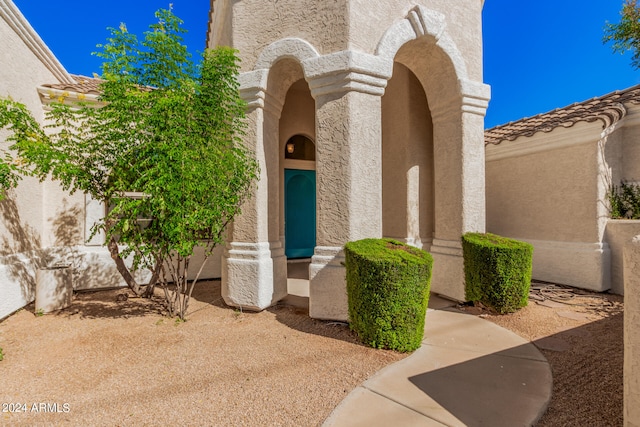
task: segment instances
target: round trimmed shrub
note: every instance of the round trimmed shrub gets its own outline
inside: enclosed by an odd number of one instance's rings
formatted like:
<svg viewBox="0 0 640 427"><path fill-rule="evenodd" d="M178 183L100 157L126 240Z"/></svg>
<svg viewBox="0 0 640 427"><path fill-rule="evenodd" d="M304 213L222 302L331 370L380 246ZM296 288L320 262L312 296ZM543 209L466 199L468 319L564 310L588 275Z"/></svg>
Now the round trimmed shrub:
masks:
<svg viewBox="0 0 640 427"><path fill-rule="evenodd" d="M362 342L375 348L386 348L404 352L408 352L419 348L424 334L425 318L429 295L433 259L428 252L391 239L365 239L345 244L345 258L350 326L358 335Z"/></svg>
<svg viewBox="0 0 640 427"><path fill-rule="evenodd" d="M533 246L528 243L488 233L466 233L462 238L465 278L465 296L468 301L479 302L494 309L501 314L513 312L527 305L531 279Z"/></svg>

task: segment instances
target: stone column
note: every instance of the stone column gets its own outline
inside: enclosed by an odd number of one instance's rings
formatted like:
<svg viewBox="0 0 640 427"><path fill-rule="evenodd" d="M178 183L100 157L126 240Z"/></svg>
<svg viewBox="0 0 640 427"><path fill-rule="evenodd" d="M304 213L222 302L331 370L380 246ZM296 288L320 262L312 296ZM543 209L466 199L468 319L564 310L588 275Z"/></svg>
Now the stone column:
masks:
<svg viewBox="0 0 640 427"><path fill-rule="evenodd" d="M640 407L638 403L640 399L640 331L637 326L640 322L640 234L624 246L624 293L625 297L624 320L624 427L640 427Z"/></svg>
<svg viewBox="0 0 640 427"><path fill-rule="evenodd" d="M485 84L469 81L460 81L461 100L430 99L434 130L435 207L435 231L431 252L434 258L434 267L432 281L432 291L457 300L464 301L464 276L461 237L465 232L485 232L485 166L484 143L484 117L490 96L490 88Z"/></svg>
<svg viewBox="0 0 640 427"><path fill-rule="evenodd" d="M254 152L260 168L260 175L253 194L243 205L242 213L234 222L222 261L222 296L227 304L253 310L263 310L287 295L287 269L283 246L279 236L278 122L283 106L266 91L268 70L259 70L254 72L245 73L240 76L241 94L248 104L246 119L248 123L244 140L248 147Z"/></svg>
<svg viewBox="0 0 640 427"><path fill-rule="evenodd" d="M317 243L310 267L310 286L309 313L312 318L346 320L348 316L343 247L347 242L369 237L382 237L381 104L381 100L390 72L371 56L349 52L340 52L303 63L313 97L316 101L316 152L317 196Z"/></svg>

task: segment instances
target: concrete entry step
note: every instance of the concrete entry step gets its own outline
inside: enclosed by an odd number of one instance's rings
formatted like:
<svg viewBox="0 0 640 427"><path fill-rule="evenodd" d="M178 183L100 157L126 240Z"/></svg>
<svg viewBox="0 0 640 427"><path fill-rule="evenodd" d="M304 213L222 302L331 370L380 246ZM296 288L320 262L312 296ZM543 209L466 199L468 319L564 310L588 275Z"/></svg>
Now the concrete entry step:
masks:
<svg viewBox="0 0 640 427"><path fill-rule="evenodd" d="M304 308L308 310L309 306L309 269L310 259L295 259L287 261L287 289L288 295L281 301L285 304L297 307Z"/></svg>
<svg viewBox="0 0 640 427"><path fill-rule="evenodd" d="M291 259L287 260L287 278L302 279L309 280L309 266L312 261L308 258L304 258L300 259Z"/></svg>

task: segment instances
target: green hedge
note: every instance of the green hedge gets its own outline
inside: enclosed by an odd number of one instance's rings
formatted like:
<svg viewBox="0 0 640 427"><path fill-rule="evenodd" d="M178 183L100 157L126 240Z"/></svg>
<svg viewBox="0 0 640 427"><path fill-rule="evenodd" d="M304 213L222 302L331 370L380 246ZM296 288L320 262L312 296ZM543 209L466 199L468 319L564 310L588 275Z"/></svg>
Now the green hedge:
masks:
<svg viewBox="0 0 640 427"><path fill-rule="evenodd" d="M465 278L465 296L468 301L480 302L502 314L515 311L527 305L531 278L533 246L527 243L488 233L466 233L462 238Z"/></svg>
<svg viewBox="0 0 640 427"><path fill-rule="evenodd" d="M378 348L387 348L404 352L412 351L419 348L424 334L425 316L428 302L433 260L430 254L424 251L390 239L366 239L345 244L347 286L350 326L365 344Z"/></svg>

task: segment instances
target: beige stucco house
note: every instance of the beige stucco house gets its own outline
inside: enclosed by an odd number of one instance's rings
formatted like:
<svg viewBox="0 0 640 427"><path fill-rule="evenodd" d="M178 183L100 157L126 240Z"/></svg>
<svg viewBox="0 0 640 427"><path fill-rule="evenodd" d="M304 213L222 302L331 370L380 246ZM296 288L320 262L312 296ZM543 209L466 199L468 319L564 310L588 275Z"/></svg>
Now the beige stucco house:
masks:
<svg viewBox="0 0 640 427"><path fill-rule="evenodd" d="M485 132L486 150L486 181L487 231L527 241L534 245L533 275L536 279L598 291L610 290L621 295L624 291L622 256L623 245L640 232L640 221L610 220L608 196L610 186L621 182L640 183L640 85L528 118L523 119L490 129Z"/></svg>
<svg viewBox="0 0 640 427"><path fill-rule="evenodd" d="M392 236L431 251L435 260L432 290L460 301L464 298L461 234L467 231L485 231L483 122L490 93L482 78L482 0L393 0L374 2L363 0L316 1L312 0L244 1L214 0L207 46L230 45L239 50L241 61L241 94L249 104L246 143L255 150L262 171L256 192L234 225L222 262L223 296L228 304L262 310L287 294L287 258L305 255L290 249L306 249L311 258L309 302L311 317L346 320L347 310L343 247L346 242L367 237ZM287 211L302 205L308 225L293 225ZM306 243L299 241L304 230L310 232ZM310 155L294 156L299 149Z"/></svg>
<svg viewBox="0 0 640 427"><path fill-rule="evenodd" d="M210 263L204 277L222 277L224 299L231 305L260 310L287 296L287 259L310 257L310 315L317 318L347 319L347 308L342 246L348 241L368 237L391 236L431 251L436 261L432 290L455 299L464 299L461 234L466 231L485 231L483 118L489 100L489 88L482 83L481 0L468 0L452 3L441 0L368 2L363 0L313 1L214 0L211 11L208 46L230 45L239 50L242 61L241 94L248 103L246 143L254 150L262 168L255 193L230 231L229 242ZM74 288L122 286L100 234L89 239L91 227L106 207L81 194L68 195L54 183L25 179L1 206L3 250L0 265L0 318L32 301L36 268L61 258L74 264ZM63 93L67 99L97 97L96 81L68 74L10 0L0 0L0 53L4 66L0 68L0 94L25 103L40 121L48 103Z"/></svg>
<svg viewBox="0 0 640 427"><path fill-rule="evenodd" d="M230 45L238 49L242 60L241 94L248 103L246 142L261 164L261 175L255 193L230 231L228 244L214 256L203 277L222 277L223 296L228 304L259 311L287 296L287 260L310 257L310 316L346 320L347 308L342 247L348 241L369 237L391 236L432 252L435 260L432 290L454 299L465 299L460 234L486 230L534 243L534 278L596 290L622 293L625 282L629 302L625 316L625 422L631 426L638 422L640 338L637 333L640 238L628 243L640 230L638 222L609 220L606 194L611 183L640 180L640 86L483 131L484 116L490 89L482 83L481 0L391 0L375 2L364 0L212 0L207 46ZM90 238L90 227L105 213L105 206L81 194L68 195L55 182L26 179L0 205L0 319L34 300L36 268L61 259L73 265L73 285L75 289L124 286L99 234ZM0 0L0 94L24 103L41 122L49 102L64 93L66 99L98 97L95 80L68 74L10 0Z"/></svg>

